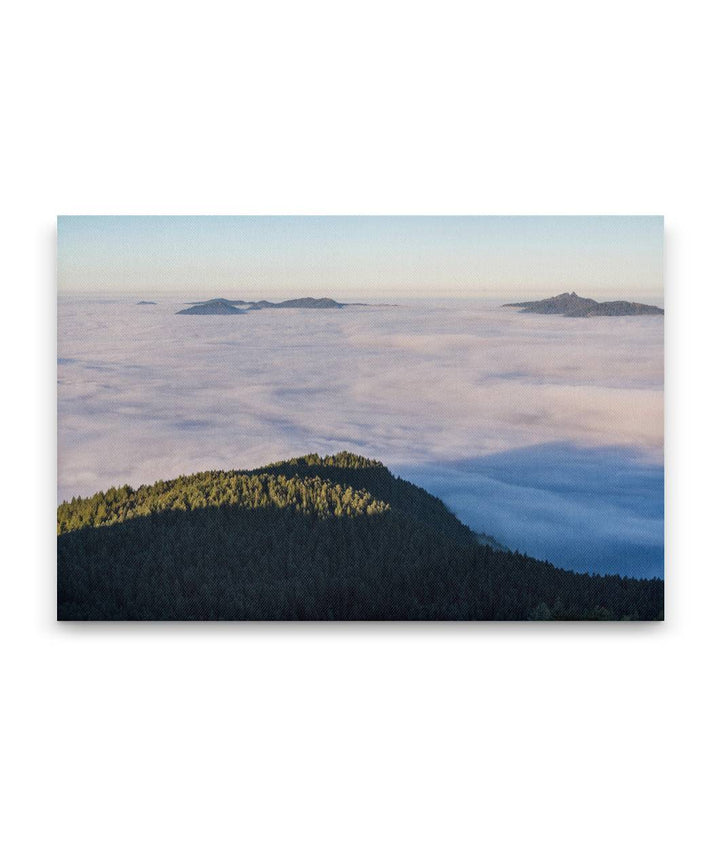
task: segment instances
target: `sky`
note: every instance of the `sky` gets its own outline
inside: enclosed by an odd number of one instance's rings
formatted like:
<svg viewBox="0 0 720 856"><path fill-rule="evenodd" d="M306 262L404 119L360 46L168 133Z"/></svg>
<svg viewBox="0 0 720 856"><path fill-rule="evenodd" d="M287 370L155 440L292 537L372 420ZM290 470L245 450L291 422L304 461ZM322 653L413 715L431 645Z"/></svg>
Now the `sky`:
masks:
<svg viewBox="0 0 720 856"><path fill-rule="evenodd" d="M518 297L574 291L596 299L659 297L663 288L663 218L658 216L472 217L399 216L365 217L311 216L62 216L58 218L58 287L60 293L192 294L201 299L218 296L231 298L299 296L362 297Z"/></svg>

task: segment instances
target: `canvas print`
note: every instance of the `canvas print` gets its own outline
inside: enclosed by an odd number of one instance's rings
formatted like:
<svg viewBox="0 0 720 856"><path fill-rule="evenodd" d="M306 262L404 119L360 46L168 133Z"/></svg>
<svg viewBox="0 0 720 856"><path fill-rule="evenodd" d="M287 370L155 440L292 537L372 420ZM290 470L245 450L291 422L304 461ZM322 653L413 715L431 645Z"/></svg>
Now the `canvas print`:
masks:
<svg viewBox="0 0 720 856"><path fill-rule="evenodd" d="M663 326L663 221L661 217L63 216L58 218L58 436L57 615L62 621L657 621L664 617Z"/></svg>

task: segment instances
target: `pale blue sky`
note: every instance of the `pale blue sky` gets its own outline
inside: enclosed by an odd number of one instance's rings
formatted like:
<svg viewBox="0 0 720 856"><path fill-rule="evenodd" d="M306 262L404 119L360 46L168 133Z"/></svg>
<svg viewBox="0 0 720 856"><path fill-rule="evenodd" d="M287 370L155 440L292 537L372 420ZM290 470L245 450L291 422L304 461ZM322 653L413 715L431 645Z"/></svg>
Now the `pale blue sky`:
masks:
<svg viewBox="0 0 720 856"><path fill-rule="evenodd" d="M663 218L654 216L556 217L444 217L426 216L358 217L72 216L58 217L58 281L60 293L186 293L200 297L286 296L437 296L441 297L504 296L521 298L525 293L553 294L572 289L588 297L662 295L663 243Z"/></svg>

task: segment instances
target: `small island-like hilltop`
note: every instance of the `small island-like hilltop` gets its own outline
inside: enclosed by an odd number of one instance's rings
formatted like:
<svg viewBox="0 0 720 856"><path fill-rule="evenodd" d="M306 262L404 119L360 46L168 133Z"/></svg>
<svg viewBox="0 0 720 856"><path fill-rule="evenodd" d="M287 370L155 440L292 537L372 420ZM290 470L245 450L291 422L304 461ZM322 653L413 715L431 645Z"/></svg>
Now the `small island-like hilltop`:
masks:
<svg viewBox="0 0 720 856"><path fill-rule="evenodd" d="M256 301L236 300L229 300L221 298L195 302L186 309L180 310L175 314L192 315L219 315L242 314L252 310L275 309L340 309L348 305L365 305L363 304L348 304L340 303L330 298L319 298L305 297L296 299L290 299L276 303L265 300Z"/></svg>
<svg viewBox="0 0 720 856"><path fill-rule="evenodd" d="M192 315L237 315L245 313L245 309L240 308L233 302L220 298L210 300L195 304L185 309L179 311L175 314Z"/></svg>
<svg viewBox="0 0 720 856"><path fill-rule="evenodd" d="M624 316L635 315L664 315L664 310L656 306L634 302L622 301L599 302L592 299L578 296L575 292L565 293L542 300L503 304L506 307L521 308L523 312L539 314L558 314L567 317Z"/></svg>

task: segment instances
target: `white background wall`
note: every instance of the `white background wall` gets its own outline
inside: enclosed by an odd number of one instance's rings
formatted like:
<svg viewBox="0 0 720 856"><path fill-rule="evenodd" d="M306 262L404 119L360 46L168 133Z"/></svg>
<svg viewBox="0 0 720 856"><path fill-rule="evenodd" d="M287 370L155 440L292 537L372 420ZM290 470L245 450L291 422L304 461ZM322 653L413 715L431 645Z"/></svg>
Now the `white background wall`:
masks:
<svg viewBox="0 0 720 856"><path fill-rule="evenodd" d="M717 846L716 806L718 570L710 555L717 552L717 210L716 43L710 3L627 2L385 3L95 3L16 4L5 12L0 59L5 84L2 178L4 434L2 633L3 849L11 854L384 853L711 853ZM650 626L68 626L54 623L55 358L54 216L59 213L431 213L665 213L667 230L667 622Z"/></svg>

